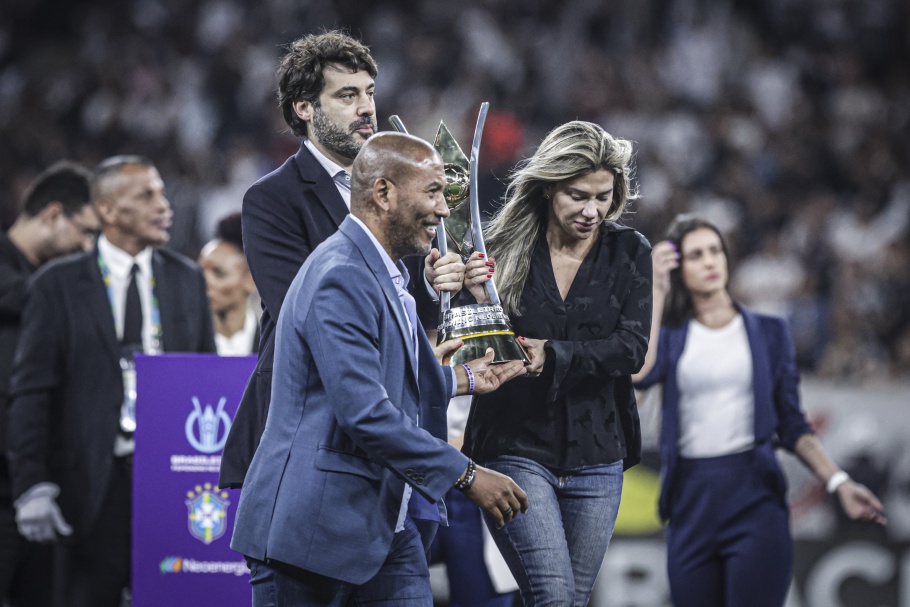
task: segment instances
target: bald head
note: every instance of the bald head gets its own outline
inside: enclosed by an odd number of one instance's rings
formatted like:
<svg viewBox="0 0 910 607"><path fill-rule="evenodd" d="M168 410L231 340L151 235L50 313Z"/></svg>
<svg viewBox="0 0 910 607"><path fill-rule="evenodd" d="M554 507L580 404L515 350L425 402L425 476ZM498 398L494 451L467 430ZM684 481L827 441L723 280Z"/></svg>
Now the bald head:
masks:
<svg viewBox="0 0 910 607"><path fill-rule="evenodd" d="M443 195L445 180L444 166L441 157L427 142L406 134L384 132L373 136L362 147L353 164L352 179L351 212L368 226L393 259L429 252L439 219L449 214Z"/></svg>
<svg viewBox="0 0 910 607"><path fill-rule="evenodd" d="M369 213L375 184L379 180L386 180L401 186L419 170L441 161L436 151L426 142L411 135L389 132L382 132L371 137L362 147L353 164L352 177L351 211L360 216L356 211Z"/></svg>
<svg viewBox="0 0 910 607"><path fill-rule="evenodd" d="M102 221L104 236L114 245L132 255L136 255L148 246L159 247L170 239L167 231L171 224L173 214L165 194L164 184L155 166L147 159L137 156L117 156L104 161L95 169L92 182L92 193L96 208Z"/></svg>

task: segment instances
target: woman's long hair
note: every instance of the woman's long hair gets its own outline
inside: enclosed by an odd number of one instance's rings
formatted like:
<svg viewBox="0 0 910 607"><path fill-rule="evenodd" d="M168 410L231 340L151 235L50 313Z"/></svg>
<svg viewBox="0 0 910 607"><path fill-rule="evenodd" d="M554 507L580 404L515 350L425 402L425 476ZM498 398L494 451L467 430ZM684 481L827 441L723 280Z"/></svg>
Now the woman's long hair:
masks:
<svg viewBox="0 0 910 607"><path fill-rule="evenodd" d="M496 282L505 313L518 315L519 301L528 275L533 249L541 231L545 230L548 217L548 202L544 197L544 189L563 181L606 169L614 174L613 200L605 220L614 221L622 215L628 201L640 197L632 185L632 143L626 140L615 138L593 122L573 121L553 129L544 139L533 156L523 162L511 173L504 204L484 231L490 251L496 262Z"/></svg>
<svg viewBox="0 0 910 607"><path fill-rule="evenodd" d="M682 265L684 261L680 256L680 262L678 267L670 272L670 289L663 312L662 321L665 326L672 327L680 327L694 315L694 307L690 293L685 284L682 277ZM714 232L720 240L722 249L727 262L729 279L729 269L731 265L731 260L728 247L723 236L717 227L709 221L690 214L681 214L676 217L668 229L666 239L672 242L682 257L682 243L686 235L698 229L708 229Z"/></svg>

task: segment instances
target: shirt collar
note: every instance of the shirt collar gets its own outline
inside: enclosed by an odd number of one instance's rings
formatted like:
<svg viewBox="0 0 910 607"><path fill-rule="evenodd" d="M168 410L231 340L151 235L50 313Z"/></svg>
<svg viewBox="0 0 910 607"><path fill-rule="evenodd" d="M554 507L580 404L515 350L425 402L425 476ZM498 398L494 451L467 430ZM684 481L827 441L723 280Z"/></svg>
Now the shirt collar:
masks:
<svg viewBox="0 0 910 607"><path fill-rule="evenodd" d="M333 178L340 172L349 173L348 171L326 156L316 148L309 138L304 138L304 144L313 155L319 163L328 173Z"/></svg>
<svg viewBox="0 0 910 607"><path fill-rule="evenodd" d="M152 254L152 247L147 247L141 251L134 257L114 245L103 234L99 237L98 244L99 253L110 271L111 275L119 279L125 279L129 277L133 264L138 264L140 273L148 278L152 276L151 258Z"/></svg>
<svg viewBox="0 0 910 607"><path fill-rule="evenodd" d="M258 323L255 313L249 308L247 308L244 324L240 331L229 337L216 333L215 338L218 354L223 356L248 355L258 345L253 341Z"/></svg>
<svg viewBox="0 0 910 607"><path fill-rule="evenodd" d="M371 231L359 218L352 214L350 216L354 221L368 236L382 259L392 281L398 291L405 290L409 280L409 274L405 266L400 260L395 264Z"/></svg>

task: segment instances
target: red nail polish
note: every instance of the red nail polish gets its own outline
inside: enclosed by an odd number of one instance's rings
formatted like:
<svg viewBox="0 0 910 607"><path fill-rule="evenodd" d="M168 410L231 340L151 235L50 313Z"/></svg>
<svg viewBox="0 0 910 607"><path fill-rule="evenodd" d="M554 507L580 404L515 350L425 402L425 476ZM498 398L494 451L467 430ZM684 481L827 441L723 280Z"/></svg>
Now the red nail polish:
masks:
<svg viewBox="0 0 910 607"><path fill-rule="evenodd" d="M480 253L479 252L478 257L482 259L483 257L484 259L485 255L484 253Z"/></svg>
<svg viewBox="0 0 910 607"><path fill-rule="evenodd" d="M491 278L492 276L492 274L487 274L487 278Z"/></svg>

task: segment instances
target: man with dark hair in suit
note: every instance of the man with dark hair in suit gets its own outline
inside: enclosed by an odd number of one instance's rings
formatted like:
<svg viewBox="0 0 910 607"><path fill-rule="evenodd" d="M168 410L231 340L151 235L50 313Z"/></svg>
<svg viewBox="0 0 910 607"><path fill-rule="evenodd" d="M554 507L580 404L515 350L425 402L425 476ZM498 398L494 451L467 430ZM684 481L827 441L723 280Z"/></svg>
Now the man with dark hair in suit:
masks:
<svg viewBox="0 0 910 607"><path fill-rule="evenodd" d="M102 223L102 234L94 250L48 264L31 281L10 383L10 431L8 452L18 527L23 536L35 542L59 542L64 571L56 572L67 605L75 607L118 607L130 579L131 497L135 375L132 365L133 352L214 352L214 338L202 272L191 260L159 248L167 242L172 213L159 172L149 160L136 156L117 156L100 163L92 178L92 197Z"/></svg>
<svg viewBox="0 0 910 607"><path fill-rule="evenodd" d="M350 211L350 176L354 159L363 144L376 132L374 88L377 66L367 47L344 33L332 31L303 37L291 43L278 68L280 107L293 134L304 138L297 153L276 170L255 183L245 194L242 211L245 254L263 305L261 324L260 358L241 402L224 449L219 484L224 487L240 488L262 433L270 401L276 320L291 281L314 248L335 232ZM407 260L413 278L409 290L416 299L422 323L436 325L438 308L430 291L459 291L465 268L456 252L440 258L438 250L432 249L422 265L418 256Z"/></svg>
<svg viewBox="0 0 910 607"><path fill-rule="evenodd" d="M42 607L50 604L51 552L48 547L26 542L20 535L16 526L6 454L9 374L18 337L22 312L27 300L26 282L37 268L54 258L81 250L91 250L100 227L96 212L90 202L90 173L79 164L63 161L53 165L38 176L25 193L20 214L8 232L0 235L0 604L5 600L12 606Z"/></svg>

